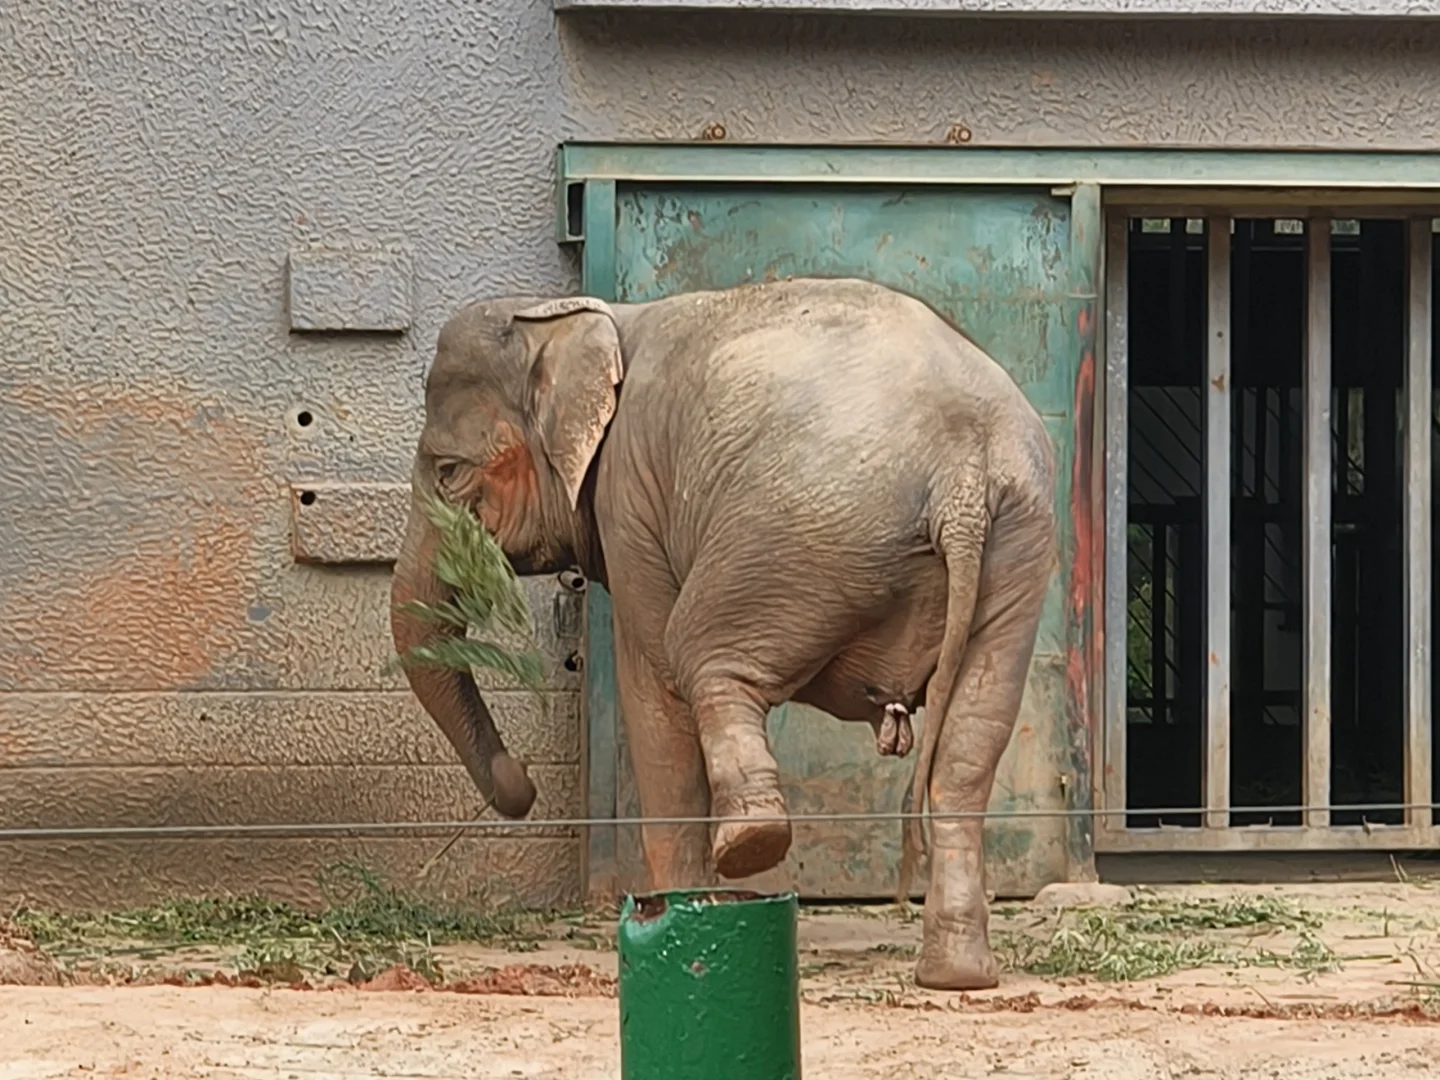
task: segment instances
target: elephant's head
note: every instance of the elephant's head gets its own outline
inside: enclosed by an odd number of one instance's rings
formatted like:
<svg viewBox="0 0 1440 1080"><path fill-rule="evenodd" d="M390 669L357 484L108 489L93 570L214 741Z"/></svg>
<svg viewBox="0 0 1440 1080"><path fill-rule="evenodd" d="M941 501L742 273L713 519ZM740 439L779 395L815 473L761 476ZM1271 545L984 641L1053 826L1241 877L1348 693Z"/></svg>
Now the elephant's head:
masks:
<svg viewBox="0 0 1440 1080"><path fill-rule="evenodd" d="M404 610L411 600L433 605L449 598L449 588L434 574L433 561L440 540L423 504L430 494L470 508L495 537L519 574L557 572L573 565L592 566L597 547L586 479L614 412L623 369L618 328L612 308L596 298L580 297L556 300L502 299L476 303L459 311L442 328L426 386L426 418L412 470L413 500L392 586L392 634L401 655L447 630ZM524 817L533 804L536 789L507 751L469 672L406 666L407 678L418 699L450 740L480 793L508 818Z"/></svg>

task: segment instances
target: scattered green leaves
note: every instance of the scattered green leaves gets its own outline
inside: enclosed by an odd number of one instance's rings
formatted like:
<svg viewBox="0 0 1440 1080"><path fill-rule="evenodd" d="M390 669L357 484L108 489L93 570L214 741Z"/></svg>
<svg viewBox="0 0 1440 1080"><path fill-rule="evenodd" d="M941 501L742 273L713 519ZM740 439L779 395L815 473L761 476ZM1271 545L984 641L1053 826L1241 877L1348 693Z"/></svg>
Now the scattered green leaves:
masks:
<svg viewBox="0 0 1440 1080"><path fill-rule="evenodd" d="M1321 919L1281 897L1261 896L1239 896L1223 900L1139 897L1120 909L1132 922L1137 933L1189 932L1253 928L1299 930L1303 928L1315 929L1321 925Z"/></svg>
<svg viewBox="0 0 1440 1080"><path fill-rule="evenodd" d="M1175 900L1143 897L1113 909L1083 908L1061 913L1058 920L1047 918L1024 929L992 934L999 958L1008 970L1052 977L1090 976L1105 981L1125 981L1152 978L1209 965L1278 966L1308 974L1339 968L1339 957L1316 935L1321 923L1317 916L1277 897L1235 897L1222 901L1197 899ZM1290 949L1252 949L1238 934L1292 935L1295 941Z"/></svg>
<svg viewBox="0 0 1440 1080"><path fill-rule="evenodd" d="M454 505L431 495L425 507L441 539L433 563L437 577L455 591L452 599L432 604L413 600L401 610L447 628L451 633L410 649L396 659L401 666L470 670L477 667L493 670L534 689L543 681L543 663L536 648L515 652L494 641L475 636L497 630L529 639L532 617L517 575L495 539L468 507Z"/></svg>
<svg viewBox="0 0 1440 1080"><path fill-rule="evenodd" d="M1263 948L1258 949L1253 957L1242 957L1241 962L1248 966L1258 966L1273 967L1296 972L1308 979L1319 973L1341 970L1341 959L1326 942L1319 938L1314 929L1305 926L1298 931L1298 939L1287 953Z"/></svg>
<svg viewBox="0 0 1440 1080"><path fill-rule="evenodd" d="M96 914L59 914L21 909L13 920L54 958L71 966L118 955L144 961L179 951L214 950L216 960L269 981L289 982L318 975L343 976L357 982L400 962L432 980L438 975L435 945L459 942L527 941L537 932L540 917L531 913L491 914L431 903L385 885L363 867L343 863L327 870L320 883L327 902L315 913L257 896L174 900L157 906Z"/></svg>

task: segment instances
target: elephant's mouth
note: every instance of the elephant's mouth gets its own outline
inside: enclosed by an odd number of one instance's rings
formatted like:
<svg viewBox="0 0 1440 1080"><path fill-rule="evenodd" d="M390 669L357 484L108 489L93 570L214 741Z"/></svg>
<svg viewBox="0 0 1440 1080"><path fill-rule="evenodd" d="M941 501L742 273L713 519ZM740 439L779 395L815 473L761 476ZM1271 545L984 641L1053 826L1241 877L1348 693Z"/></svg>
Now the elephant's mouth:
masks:
<svg viewBox="0 0 1440 1080"><path fill-rule="evenodd" d="M436 485L436 494L448 504L466 511L496 542L515 573L523 577L556 573L576 562L564 543L557 543L540 528L527 527L522 519L526 512L512 506L508 514L484 498L485 491L480 481L472 477L461 483ZM535 509L533 502L527 509Z"/></svg>

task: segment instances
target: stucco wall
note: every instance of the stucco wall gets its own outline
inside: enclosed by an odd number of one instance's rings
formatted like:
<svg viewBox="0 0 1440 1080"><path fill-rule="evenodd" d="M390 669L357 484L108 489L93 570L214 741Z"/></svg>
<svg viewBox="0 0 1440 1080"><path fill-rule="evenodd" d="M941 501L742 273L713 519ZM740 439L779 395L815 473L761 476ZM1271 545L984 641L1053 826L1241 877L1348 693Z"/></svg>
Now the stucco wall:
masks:
<svg viewBox="0 0 1440 1080"><path fill-rule="evenodd" d="M794 13L869 13L938 16L1088 16L1108 18L1156 17L1207 18L1224 15L1251 18L1432 18L1440 14L1440 4L1433 0L552 0L557 11L592 9L678 11L756 11Z"/></svg>
<svg viewBox="0 0 1440 1080"><path fill-rule="evenodd" d="M566 288L573 271L546 234L551 222L549 161L561 114L551 17L543 4L412 3L381 5L343 2L270 6L9 3L0 17L0 397L0 823L38 825L462 819L479 804L448 746L384 665L388 657L388 565L298 565L292 557L290 482L404 482L421 417L422 379L440 322L460 303L491 290ZM335 858L358 857L408 884L445 836L369 840L172 840L0 844L0 902L119 903L170 890L258 887L287 896L313 897L315 870ZM409 329L401 333L291 333L288 252L315 244L338 249L359 278L362 248L410 249ZM470 839L454 847L427 883L447 892L559 904L577 896L579 847L572 836ZM498 718L537 776L539 817L567 816L581 809L576 678L557 666L555 689L540 705L511 694ZM372 521L345 508L328 526L337 559L371 548ZM540 582L531 596L547 630L551 587Z"/></svg>
<svg viewBox="0 0 1440 1080"><path fill-rule="evenodd" d="M421 381L440 322L459 304L484 292L573 289L576 265L552 240L552 147L563 138L689 138L719 120L733 139L938 141L958 121L980 142L1427 146L1437 143L1440 31L1432 26L1067 24L757 16L572 13L558 29L548 0L417 0L389 6L334 0L226 12L188 0L162 8L21 0L0 13L0 663L0 826L466 817L477 807L467 779L386 662L388 565L297 564L293 555L291 484L402 484L421 417ZM0 901L114 905L165 892L247 887L311 899L315 871L332 859L357 857L409 884L443 837L375 840L191 840L0 844ZM338 249L339 294L363 300L362 266L376 248L401 253L406 330L377 333L292 333L289 252L315 245ZM426 886L452 893L560 904L579 896L578 845L572 836L467 839L431 874ZM536 773L543 817L580 811L578 680L559 668L542 703L509 695L500 720ZM335 557L373 557L388 531L359 510L322 496L312 509ZM537 581L531 591L547 635L552 585ZM557 661L574 643L549 640Z"/></svg>
<svg viewBox="0 0 1440 1080"><path fill-rule="evenodd" d="M575 12L564 17L565 95L562 134L568 138L695 138L712 122L723 123L730 140L941 142L953 123L970 127L974 142L1043 145L1227 145L1240 147L1419 148L1440 145L1440 113L1430 106L1440 88L1440 24L1430 22L1134 22L751 15Z"/></svg>

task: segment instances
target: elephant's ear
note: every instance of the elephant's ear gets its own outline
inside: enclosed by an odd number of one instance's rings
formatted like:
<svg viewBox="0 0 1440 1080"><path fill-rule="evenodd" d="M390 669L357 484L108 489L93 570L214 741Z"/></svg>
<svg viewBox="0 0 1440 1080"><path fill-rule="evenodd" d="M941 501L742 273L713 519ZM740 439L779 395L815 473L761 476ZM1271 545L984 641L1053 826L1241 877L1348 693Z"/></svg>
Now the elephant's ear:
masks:
<svg viewBox="0 0 1440 1080"><path fill-rule="evenodd" d="M547 301L514 313L515 320L552 323L541 336L530 373L530 420L538 434L546 456L563 481L572 510L577 506L584 477L614 414L617 400L616 388L624 377L619 335L610 306L594 297L574 297Z"/></svg>

